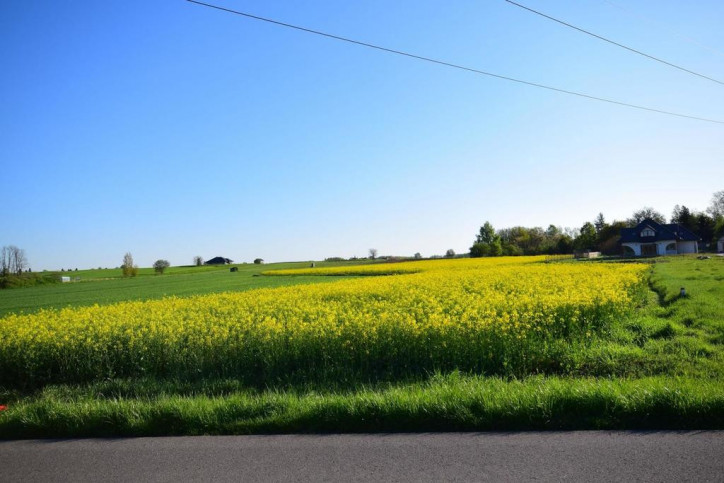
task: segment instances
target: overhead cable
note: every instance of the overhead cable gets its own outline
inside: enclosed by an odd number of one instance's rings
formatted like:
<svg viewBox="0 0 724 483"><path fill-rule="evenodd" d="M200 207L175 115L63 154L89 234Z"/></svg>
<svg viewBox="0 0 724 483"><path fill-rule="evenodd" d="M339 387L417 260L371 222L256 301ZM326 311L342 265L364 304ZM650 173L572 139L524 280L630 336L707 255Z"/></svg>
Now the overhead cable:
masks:
<svg viewBox="0 0 724 483"><path fill-rule="evenodd" d="M720 56L724 56L724 52L709 45L703 43L687 35L676 31L660 22L644 16L626 7L608 0L600 0L603 2L618 9L639 20L656 25L661 29L687 42L694 44Z"/></svg>
<svg viewBox="0 0 724 483"><path fill-rule="evenodd" d="M555 18L533 9L510 0L505 0L506 2L560 24L596 38L637 54L666 65L688 73L708 80L719 84L724 85L724 82L718 80L682 67L645 53L601 36Z"/></svg>
<svg viewBox="0 0 724 483"><path fill-rule="evenodd" d="M659 109L642 106L563 89L536 83L501 75L444 61L434 59L372 44L343 37L258 16L195 0L185 0L188 2L248 18L329 38L402 56L478 74L561 93L598 101L627 107L662 114L712 123L724 124L724 121L683 114Z"/></svg>

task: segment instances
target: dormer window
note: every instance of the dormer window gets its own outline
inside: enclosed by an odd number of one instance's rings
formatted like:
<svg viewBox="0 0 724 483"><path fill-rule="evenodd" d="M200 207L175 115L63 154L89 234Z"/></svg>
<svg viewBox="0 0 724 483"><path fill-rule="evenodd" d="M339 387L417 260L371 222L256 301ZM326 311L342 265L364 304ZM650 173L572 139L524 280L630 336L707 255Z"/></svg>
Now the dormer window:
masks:
<svg viewBox="0 0 724 483"><path fill-rule="evenodd" d="M655 235L655 231L650 228L646 228L641 231L641 237L654 237Z"/></svg>

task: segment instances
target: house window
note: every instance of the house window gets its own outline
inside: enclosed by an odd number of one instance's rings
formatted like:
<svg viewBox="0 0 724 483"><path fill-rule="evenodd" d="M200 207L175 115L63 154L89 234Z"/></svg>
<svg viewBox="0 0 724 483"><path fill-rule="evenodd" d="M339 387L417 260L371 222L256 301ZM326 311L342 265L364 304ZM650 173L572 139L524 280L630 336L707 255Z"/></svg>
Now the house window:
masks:
<svg viewBox="0 0 724 483"><path fill-rule="evenodd" d="M651 237L655 236L655 232L651 229L649 228L647 228L641 231L641 237Z"/></svg>

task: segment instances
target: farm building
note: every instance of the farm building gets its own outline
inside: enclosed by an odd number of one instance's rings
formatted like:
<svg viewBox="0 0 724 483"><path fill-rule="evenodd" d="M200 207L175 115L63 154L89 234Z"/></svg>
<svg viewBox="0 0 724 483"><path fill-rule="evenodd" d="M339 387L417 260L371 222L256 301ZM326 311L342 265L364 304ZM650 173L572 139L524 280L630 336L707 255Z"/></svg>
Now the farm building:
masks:
<svg viewBox="0 0 724 483"><path fill-rule="evenodd" d="M230 264L234 261L232 260L227 258L221 257L215 257L203 263L206 265L219 265Z"/></svg>
<svg viewBox="0 0 724 483"><path fill-rule="evenodd" d="M669 255L691 253L698 253L697 243L700 239L697 235L679 224L660 224L650 219L645 219L633 228L625 228L621 230L621 243L624 255L637 256L646 256Z"/></svg>

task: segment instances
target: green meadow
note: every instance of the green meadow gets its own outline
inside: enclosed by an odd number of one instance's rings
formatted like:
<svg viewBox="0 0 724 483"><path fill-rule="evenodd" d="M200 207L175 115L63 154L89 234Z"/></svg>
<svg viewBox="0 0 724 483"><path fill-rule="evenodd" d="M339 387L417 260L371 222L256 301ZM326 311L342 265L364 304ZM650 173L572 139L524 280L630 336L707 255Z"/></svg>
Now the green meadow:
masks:
<svg viewBox="0 0 724 483"><path fill-rule="evenodd" d="M0 404L8 407L0 413L0 438L224 434L315 432L537 430L568 429L724 429L724 257L673 256L646 261L651 265L647 295L629 318L615 321L588 344L573 344L559 354L557 369L517 378L493 374L439 373L403 380L337 381L332 380L250 386L234 379L203 378L192 380L148 378L99 380L85 384L52 384L31 388L0 386ZM241 264L237 273L229 273L229 267L177 267L160 276L143 269L136 279L115 279L112 271L79 272L82 282L1 291L0 303L6 312L162 297L166 294L182 295L298 283L333 282L337 277L258 277L260 270L309 266L305 263L254 266ZM602 263L596 262L562 261L558 263Z"/></svg>
<svg viewBox="0 0 724 483"><path fill-rule="evenodd" d="M159 299L168 296L185 296L273 287L309 283L323 283L331 279L316 277L262 277L261 272L266 270L310 267L310 262L256 264L240 264L220 266L192 266L170 267L162 274L156 274L152 268L140 268L137 277L123 278L121 269L99 269L59 272L55 273L56 277L66 276L72 278L70 282L0 290L0 317L9 313L28 313L42 309L50 309L97 304L102 305L123 301ZM315 266L340 266L363 263L364 261L351 262L315 262ZM236 267L238 272L231 272L230 267Z"/></svg>

